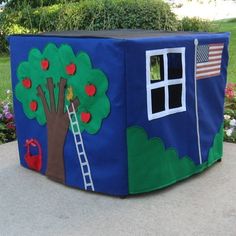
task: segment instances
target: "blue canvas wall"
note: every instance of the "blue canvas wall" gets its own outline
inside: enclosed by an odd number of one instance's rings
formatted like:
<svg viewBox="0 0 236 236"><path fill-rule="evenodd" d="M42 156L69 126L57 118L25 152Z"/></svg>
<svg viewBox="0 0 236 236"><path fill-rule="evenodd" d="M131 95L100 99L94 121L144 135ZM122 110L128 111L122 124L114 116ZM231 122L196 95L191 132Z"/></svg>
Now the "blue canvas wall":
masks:
<svg viewBox="0 0 236 236"><path fill-rule="evenodd" d="M160 137L164 142L167 148L175 148L178 152L180 157L189 156L197 164L199 164L199 160L197 136L196 122L195 99L195 83L194 85L195 76L194 72L195 68L195 49L194 40L198 38L199 44L220 43L224 43L224 47L222 59L222 70L221 75L200 80L197 81L197 86L200 127L200 131L203 161L207 160L209 150L213 143L214 136L219 130L223 121L224 90L226 82L226 69L228 62L228 56L227 52L228 42L228 34L218 34L214 35L200 34L176 37L163 37L148 39L139 39L129 40L126 44L126 70L127 92L127 127L136 125L145 128L148 134L149 138ZM147 109L146 72L145 51L168 48L177 48L179 47L185 47L186 69L186 111L169 115L149 121L147 114Z"/></svg>
<svg viewBox="0 0 236 236"><path fill-rule="evenodd" d="M136 192L129 191L129 170L128 166L129 152L127 130L131 127L141 127L146 133L149 139L160 137L166 149L171 148L177 151L179 158L189 157L196 168L201 164L199 160L199 149L202 156L203 164L207 161L210 149L213 145L214 139L219 131L223 121L224 90L226 82L226 69L228 61L228 34L204 34L190 34L153 37L136 37L132 38L126 37L117 39L113 38L83 38L55 36L10 36L13 92L18 82L17 69L21 62L27 61L30 50L35 47L42 52L48 44L52 43L59 47L63 44L69 45L73 50L74 54L83 51L89 55L93 67L102 70L107 77L109 86L106 94L109 99L111 108L108 117L103 120L101 128L96 134L90 134L84 131L82 135L91 170L94 183L95 191L115 195L125 195ZM148 120L147 103L147 80L146 51L173 48L184 48L186 97L186 110L154 119ZM39 125L36 119L27 119L21 104L14 95L14 105L16 120L17 132L21 164L27 167L24 157L26 150L25 143L26 139L35 138L41 143L43 154L43 165L40 173L45 174L47 167L47 130L46 125ZM221 69L220 75L195 81L195 38L200 45L215 43L223 43L224 47L222 56ZM77 155L72 133L68 131L64 147L65 179L65 184L74 187L84 189L82 173ZM156 185L145 191L150 191L164 186L164 185ZM191 174L195 173L196 169L190 170ZM177 177L176 181L187 176ZM141 180L145 182L145 175ZM165 185L172 184L173 180ZM199 130L196 128L199 123ZM149 151L148 147L144 152ZM196 99L198 104L196 109Z"/></svg>
<svg viewBox="0 0 236 236"><path fill-rule="evenodd" d="M107 94L111 104L111 110L109 116L103 121L101 130L94 135L89 134L84 131L82 135L85 147L89 161L96 191L117 195L125 195L128 193L126 147L126 105L124 93L125 89L124 72L124 48L121 40L111 39L100 39L100 40L84 38L85 39L71 38L39 37L30 37L14 36L10 38L13 92L18 81L16 74L19 64L23 61L27 61L29 52L33 48L37 48L42 51L48 43L55 43L58 47L62 44L68 44L72 47L75 54L81 51L88 53L92 61L93 67L101 69L107 77L109 82L109 86ZM39 125L35 119L29 120L25 115L22 108L22 104L14 97L14 106L16 117L17 134L19 146L21 164L26 167L24 157L26 150L24 146L26 139L33 138L37 138L42 145L43 153L43 167L41 172L45 173L47 162L47 141L46 126ZM64 155L66 174L66 184L70 186L77 187L83 189L83 181L72 134L70 130L67 135L64 150Z"/></svg>

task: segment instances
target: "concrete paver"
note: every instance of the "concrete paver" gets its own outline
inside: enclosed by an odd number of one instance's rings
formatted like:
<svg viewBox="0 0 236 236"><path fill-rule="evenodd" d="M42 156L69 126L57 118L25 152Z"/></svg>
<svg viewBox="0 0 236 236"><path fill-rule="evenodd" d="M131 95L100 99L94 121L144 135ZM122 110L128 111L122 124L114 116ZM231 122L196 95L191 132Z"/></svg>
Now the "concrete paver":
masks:
<svg viewBox="0 0 236 236"><path fill-rule="evenodd" d="M236 144L224 143L224 156L221 163L216 164L202 173L163 190L153 192L148 194L135 196L124 199L86 192L64 186L49 180L43 176L27 169L20 167L18 159L17 142L0 145L0 236L27 236L68 235L72 236L95 235L159 235L176 236L181 235L208 236L236 236Z"/></svg>

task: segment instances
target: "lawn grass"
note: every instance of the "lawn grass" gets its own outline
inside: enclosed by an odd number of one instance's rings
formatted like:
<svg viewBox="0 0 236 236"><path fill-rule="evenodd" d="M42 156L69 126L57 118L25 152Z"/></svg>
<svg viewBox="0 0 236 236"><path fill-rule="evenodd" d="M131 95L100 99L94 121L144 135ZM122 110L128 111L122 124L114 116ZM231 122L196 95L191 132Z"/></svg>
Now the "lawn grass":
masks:
<svg viewBox="0 0 236 236"><path fill-rule="evenodd" d="M230 51L229 56L228 77L228 82L232 82L236 83L236 17L235 19L216 21L214 22L216 25L218 31L224 32L226 31L231 33L230 43L229 50ZM11 89L10 74L10 69L9 56L5 55L0 55L0 101L4 99L6 95L6 90Z"/></svg>
<svg viewBox="0 0 236 236"><path fill-rule="evenodd" d="M0 55L0 101L4 100L6 97L6 92L9 88L11 90L10 72L10 69L9 56L5 55Z"/></svg>
<svg viewBox="0 0 236 236"><path fill-rule="evenodd" d="M229 49L229 57L228 76L228 82L232 82L236 83L236 18L233 19L217 21L215 23L217 26L218 31L223 32L229 32L231 33Z"/></svg>

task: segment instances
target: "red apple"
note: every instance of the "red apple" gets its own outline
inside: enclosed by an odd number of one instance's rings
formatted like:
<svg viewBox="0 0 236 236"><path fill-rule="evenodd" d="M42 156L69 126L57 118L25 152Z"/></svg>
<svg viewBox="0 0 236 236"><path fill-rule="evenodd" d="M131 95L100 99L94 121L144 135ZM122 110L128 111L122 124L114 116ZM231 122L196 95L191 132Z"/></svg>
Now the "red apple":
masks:
<svg viewBox="0 0 236 236"><path fill-rule="evenodd" d="M87 123L89 122L91 118L91 114L88 112L82 112L81 114L81 118L82 122Z"/></svg>
<svg viewBox="0 0 236 236"><path fill-rule="evenodd" d="M88 85L86 85L85 90L88 96L94 96L96 92L96 87L92 84Z"/></svg>
<svg viewBox="0 0 236 236"><path fill-rule="evenodd" d="M74 75L76 71L76 65L72 63L66 66L66 70L67 74L72 75Z"/></svg>
<svg viewBox="0 0 236 236"><path fill-rule="evenodd" d="M25 88L31 88L32 84L31 80L28 78L26 78L22 80L22 83Z"/></svg>
<svg viewBox="0 0 236 236"><path fill-rule="evenodd" d="M41 61L41 66L43 70L48 70L49 66L49 61L46 59L45 59Z"/></svg>
<svg viewBox="0 0 236 236"><path fill-rule="evenodd" d="M31 101L30 105L30 109L33 111L36 111L38 106L38 103L35 101Z"/></svg>

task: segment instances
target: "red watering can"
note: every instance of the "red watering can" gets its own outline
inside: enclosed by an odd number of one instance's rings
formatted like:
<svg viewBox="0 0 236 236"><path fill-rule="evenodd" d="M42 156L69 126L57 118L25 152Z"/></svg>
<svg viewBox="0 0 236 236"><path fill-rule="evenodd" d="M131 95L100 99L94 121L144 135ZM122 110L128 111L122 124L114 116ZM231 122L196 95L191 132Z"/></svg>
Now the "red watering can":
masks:
<svg viewBox="0 0 236 236"><path fill-rule="evenodd" d="M31 169L39 172L41 170L42 166L42 151L41 147L39 143L36 139L29 139L31 140L26 140L26 144L25 145L27 149L27 151L25 155L25 160L29 168ZM38 150L38 154L34 155L33 156L30 152L30 147L37 147Z"/></svg>

